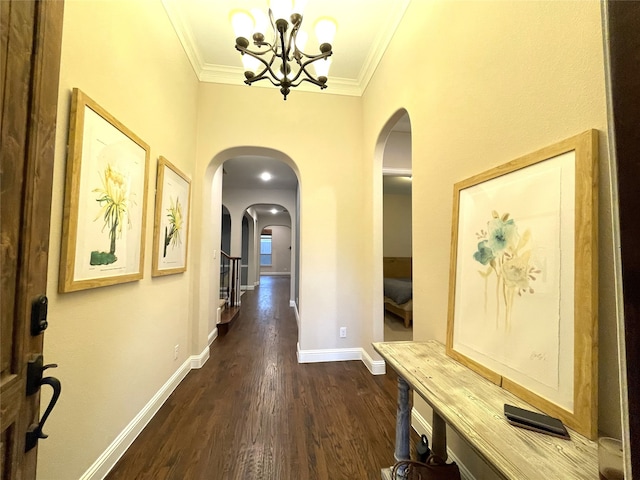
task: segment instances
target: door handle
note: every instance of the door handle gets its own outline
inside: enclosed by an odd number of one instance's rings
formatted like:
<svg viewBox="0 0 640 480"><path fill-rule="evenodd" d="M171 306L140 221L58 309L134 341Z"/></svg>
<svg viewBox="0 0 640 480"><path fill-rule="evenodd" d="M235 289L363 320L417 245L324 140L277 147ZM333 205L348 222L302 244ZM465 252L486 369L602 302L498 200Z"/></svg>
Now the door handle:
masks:
<svg viewBox="0 0 640 480"><path fill-rule="evenodd" d="M39 439L43 439L49 437L42 431L46 421L57 402L61 392L61 382L55 377L43 377L44 370L57 367L56 364L43 365L43 356L39 354L36 358L28 363L27 372L27 396L33 395L39 390L42 385L48 385L52 387L53 391L52 397L45 411L38 424L34 424L30 426L26 434L25 452L30 450L36 446Z"/></svg>

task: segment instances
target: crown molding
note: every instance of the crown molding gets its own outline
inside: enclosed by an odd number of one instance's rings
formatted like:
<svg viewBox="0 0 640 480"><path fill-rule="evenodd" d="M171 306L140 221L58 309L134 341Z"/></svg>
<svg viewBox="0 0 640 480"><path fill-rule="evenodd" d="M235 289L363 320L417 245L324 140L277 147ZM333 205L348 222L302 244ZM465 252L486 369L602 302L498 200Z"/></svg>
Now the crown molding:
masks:
<svg viewBox="0 0 640 480"><path fill-rule="evenodd" d="M197 77L199 77L202 70L203 61L196 46L191 30L187 26L181 9L177 0L162 0L162 3L172 24L180 42Z"/></svg>
<svg viewBox="0 0 640 480"><path fill-rule="evenodd" d="M359 73L357 82L361 91L360 95L362 95L366 89L397 29L406 11L411 0L398 0L399 6L395 16L390 19L386 24L386 28L381 29L377 37L374 41L375 47L371 49Z"/></svg>

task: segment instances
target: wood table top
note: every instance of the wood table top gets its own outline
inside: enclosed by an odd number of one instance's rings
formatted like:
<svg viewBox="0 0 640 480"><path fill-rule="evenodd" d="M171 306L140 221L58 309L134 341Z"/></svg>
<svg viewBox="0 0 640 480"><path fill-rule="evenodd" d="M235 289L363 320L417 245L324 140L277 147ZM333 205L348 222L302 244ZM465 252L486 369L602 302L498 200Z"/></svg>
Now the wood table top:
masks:
<svg viewBox="0 0 640 480"><path fill-rule="evenodd" d="M508 479L557 480L598 479L597 443L569 429L571 440L564 439L515 427L509 424L503 414L503 408L506 403L530 410L539 411L514 395L489 381L446 355L444 345L435 341L422 342L374 342L373 347L384 359L436 412L463 439L500 475Z"/></svg>

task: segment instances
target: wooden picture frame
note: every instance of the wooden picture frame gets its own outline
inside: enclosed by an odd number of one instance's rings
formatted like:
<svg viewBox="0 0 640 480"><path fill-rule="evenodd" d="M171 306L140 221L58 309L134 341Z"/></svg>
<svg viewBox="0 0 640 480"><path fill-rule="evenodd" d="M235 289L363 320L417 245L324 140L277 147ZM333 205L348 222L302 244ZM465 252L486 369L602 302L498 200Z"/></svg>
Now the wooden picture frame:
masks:
<svg viewBox="0 0 640 480"><path fill-rule="evenodd" d="M598 138L596 130L590 130L455 184L454 189L447 339L447 354L546 413L560 419L572 429L592 439L597 437L597 284L597 166Z"/></svg>
<svg viewBox="0 0 640 480"><path fill-rule="evenodd" d="M155 209L152 272L152 277L161 276L185 272L187 268L188 240L189 230L191 180L182 172L164 157L160 156L158 162Z"/></svg>
<svg viewBox="0 0 640 480"><path fill-rule="evenodd" d="M80 90L74 87L72 95L65 191L61 256L59 274L59 292L63 293L135 281L143 278L146 219L148 168L150 149L146 143Z"/></svg>

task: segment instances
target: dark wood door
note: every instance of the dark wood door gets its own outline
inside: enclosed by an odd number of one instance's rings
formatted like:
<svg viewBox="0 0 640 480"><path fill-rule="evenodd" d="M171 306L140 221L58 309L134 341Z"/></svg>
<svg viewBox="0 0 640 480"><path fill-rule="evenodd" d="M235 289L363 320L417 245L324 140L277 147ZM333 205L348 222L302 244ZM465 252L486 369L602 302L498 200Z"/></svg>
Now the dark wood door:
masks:
<svg viewBox="0 0 640 480"><path fill-rule="evenodd" d="M27 395L26 371L28 363L37 359L42 354L43 334L32 335L30 324L32 303L46 293L48 247L50 214L63 9L63 1L0 0L0 113L0 209L1 231L0 245L1 277L0 305L1 309L0 390L1 435L0 440L0 479L35 479L37 446L25 452L27 430L38 424L40 413L40 391Z"/></svg>
<svg viewBox="0 0 640 480"><path fill-rule="evenodd" d="M640 78L638 74L640 63L640 2L610 1L605 2L605 41L609 52L610 107L609 112L616 138L611 140L617 167L617 179L619 206L620 250L622 270L624 313L624 334L625 350L623 360L623 375L626 375L627 389L624 393L627 409L628 433L629 444L625 453L632 475L624 478L640 478L640 370L637 365L640 357L640 250L638 239L640 235L640 223L637 216L640 209L640 196L638 186L640 174Z"/></svg>

